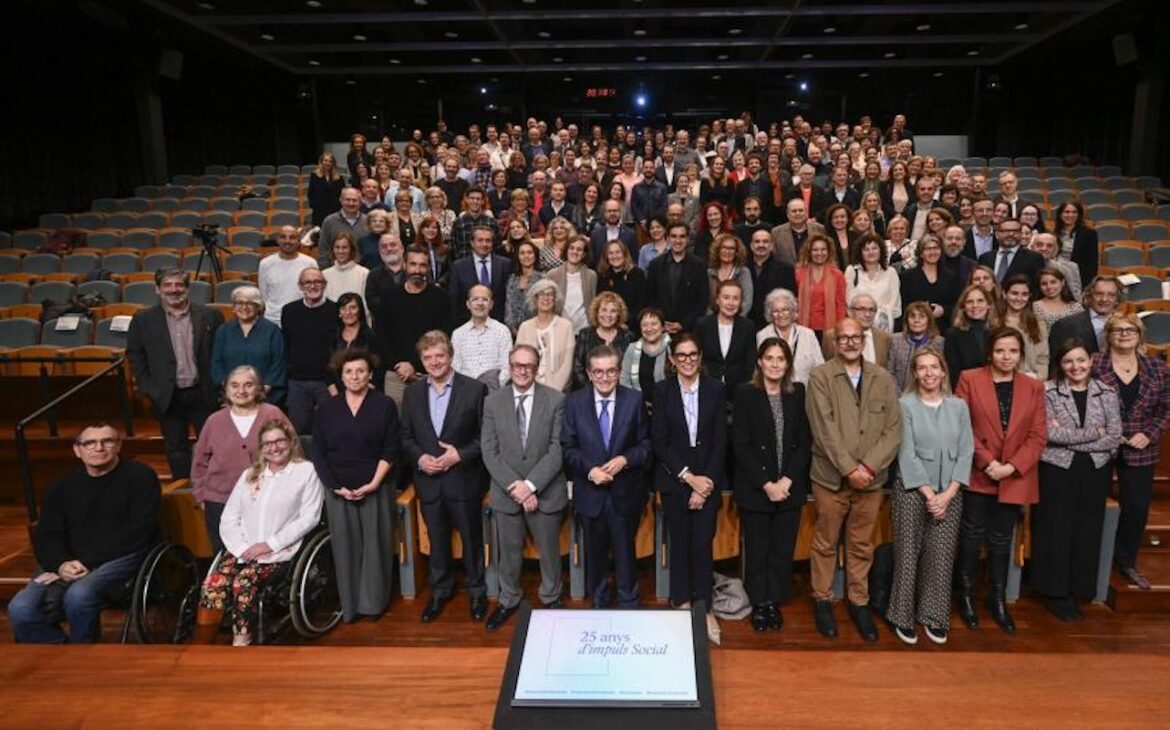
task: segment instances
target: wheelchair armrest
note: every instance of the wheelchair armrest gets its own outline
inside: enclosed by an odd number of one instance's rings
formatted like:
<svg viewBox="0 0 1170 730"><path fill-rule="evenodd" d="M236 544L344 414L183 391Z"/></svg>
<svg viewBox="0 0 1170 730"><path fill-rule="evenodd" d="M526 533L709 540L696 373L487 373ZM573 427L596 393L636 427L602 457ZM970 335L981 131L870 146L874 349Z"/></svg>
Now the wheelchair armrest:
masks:
<svg viewBox="0 0 1170 730"><path fill-rule="evenodd" d="M169 482L162 487L162 494L165 496L183 490L188 489L191 485L189 478L183 478Z"/></svg>

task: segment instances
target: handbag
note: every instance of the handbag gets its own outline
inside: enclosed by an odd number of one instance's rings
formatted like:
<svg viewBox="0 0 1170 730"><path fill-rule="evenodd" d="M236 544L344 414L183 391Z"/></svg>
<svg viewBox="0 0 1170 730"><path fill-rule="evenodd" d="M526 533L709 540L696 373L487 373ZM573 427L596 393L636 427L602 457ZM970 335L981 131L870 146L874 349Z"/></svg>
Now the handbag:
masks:
<svg viewBox="0 0 1170 730"><path fill-rule="evenodd" d="M714 571L713 575L714 585L712 601L712 611L718 618L739 620L748 616L752 610L752 605L741 580Z"/></svg>

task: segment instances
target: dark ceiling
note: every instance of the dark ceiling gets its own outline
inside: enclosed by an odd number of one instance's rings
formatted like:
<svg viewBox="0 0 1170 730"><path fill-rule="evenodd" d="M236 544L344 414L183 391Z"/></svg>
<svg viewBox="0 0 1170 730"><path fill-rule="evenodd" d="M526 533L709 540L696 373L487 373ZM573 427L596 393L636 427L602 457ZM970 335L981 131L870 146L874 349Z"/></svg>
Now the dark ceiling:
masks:
<svg viewBox="0 0 1170 730"><path fill-rule="evenodd" d="M377 2L358 0L139 0L144 4L295 75L357 79L380 76L438 80L452 74L529 75L549 81L622 72L689 73L700 71L717 78L724 72L832 69L862 72L884 69L968 69L995 66L1113 6L1122 0L984 2L854 3L837 0L798 0L715 3L711 0L596 0L588 3L545 0L393 0Z"/></svg>

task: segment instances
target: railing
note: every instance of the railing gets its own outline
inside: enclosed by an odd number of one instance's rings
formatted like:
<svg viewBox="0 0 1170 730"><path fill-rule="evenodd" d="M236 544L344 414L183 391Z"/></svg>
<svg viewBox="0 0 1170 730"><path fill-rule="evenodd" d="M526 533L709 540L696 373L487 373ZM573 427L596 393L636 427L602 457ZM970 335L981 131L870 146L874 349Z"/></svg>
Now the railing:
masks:
<svg viewBox="0 0 1170 730"><path fill-rule="evenodd" d="M109 365L51 400L18 422L15 427L15 437L20 475L30 524L37 523L37 502L25 430L30 424L43 417L49 422L51 436L57 436L56 411L65 402L73 398L94 383L112 375L116 382L120 406L126 435L133 436L133 424L131 404L128 393L125 371L125 355L106 357L17 357L5 358L6 363L35 362L41 364L40 373L43 386L48 378L45 363L109 363Z"/></svg>

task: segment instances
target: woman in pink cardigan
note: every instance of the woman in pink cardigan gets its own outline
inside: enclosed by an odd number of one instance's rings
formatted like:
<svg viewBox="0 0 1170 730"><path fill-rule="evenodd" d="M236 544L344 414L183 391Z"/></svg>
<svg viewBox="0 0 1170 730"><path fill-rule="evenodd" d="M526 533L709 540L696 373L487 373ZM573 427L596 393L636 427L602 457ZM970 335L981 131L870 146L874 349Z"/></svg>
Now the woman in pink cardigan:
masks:
<svg viewBox="0 0 1170 730"><path fill-rule="evenodd" d="M224 549L219 533L220 518L233 488L241 475L257 458L258 428L271 419L287 420L278 407L263 402L264 387L260 374L251 365L241 365L230 372L225 383L226 405L208 418L199 436L195 449L190 479L196 500L203 506L207 531L214 553Z"/></svg>

